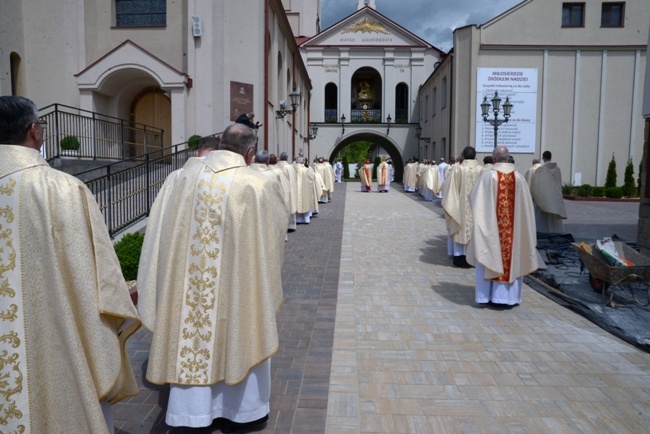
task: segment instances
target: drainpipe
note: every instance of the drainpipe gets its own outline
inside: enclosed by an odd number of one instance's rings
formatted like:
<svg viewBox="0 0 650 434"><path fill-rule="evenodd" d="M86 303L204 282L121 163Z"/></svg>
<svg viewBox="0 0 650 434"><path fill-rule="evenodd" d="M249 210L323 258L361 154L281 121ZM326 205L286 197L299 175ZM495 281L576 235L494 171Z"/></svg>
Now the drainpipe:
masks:
<svg viewBox="0 0 650 434"><path fill-rule="evenodd" d="M453 142L453 112L454 90L454 71L453 67L454 61L454 55L452 52L450 62L449 87L450 85L449 93L450 97L449 106L449 152L451 153ZM447 161L449 161L451 157L449 154Z"/></svg>
<svg viewBox="0 0 650 434"><path fill-rule="evenodd" d="M264 107L264 149L268 151L268 132L270 124L269 123L268 108L269 92L268 88L269 76L269 46L270 42L268 37L269 31L269 25L268 21L269 17L269 0L266 0L264 7L264 57Z"/></svg>

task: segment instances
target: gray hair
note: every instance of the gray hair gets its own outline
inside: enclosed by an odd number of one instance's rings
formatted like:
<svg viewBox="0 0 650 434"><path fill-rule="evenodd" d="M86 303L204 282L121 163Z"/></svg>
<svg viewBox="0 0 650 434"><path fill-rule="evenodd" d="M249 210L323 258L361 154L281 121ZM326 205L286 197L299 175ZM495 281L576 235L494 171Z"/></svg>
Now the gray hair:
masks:
<svg viewBox="0 0 650 434"><path fill-rule="evenodd" d="M286 161L288 160L288 156L287 152L282 152L280 155L280 160L282 161Z"/></svg>
<svg viewBox="0 0 650 434"><path fill-rule="evenodd" d="M495 163L508 162L509 158L510 157L508 148L505 146L497 146L493 151L493 158Z"/></svg>
<svg viewBox="0 0 650 434"><path fill-rule="evenodd" d="M21 144L27 139L27 131L31 124L38 121L37 107L32 101L26 98L18 96L2 96L0 99L0 143L7 144Z"/></svg>
<svg viewBox="0 0 650 434"><path fill-rule="evenodd" d="M255 162L258 163L264 164L268 163L270 156L267 150L259 150L255 155Z"/></svg>
<svg viewBox="0 0 650 434"><path fill-rule="evenodd" d="M220 144L221 140L221 135L220 133L214 136L209 136L201 138L199 144L197 148L198 151L206 150L210 151L219 149Z"/></svg>
<svg viewBox="0 0 650 434"><path fill-rule="evenodd" d="M296 163L300 164L304 164L305 160L306 159L302 156L300 156L296 158Z"/></svg>
<svg viewBox="0 0 650 434"><path fill-rule="evenodd" d="M221 141L219 149L232 151L243 156L247 153L248 149L256 147L256 143L257 137L255 131L243 124L236 123L229 125L222 134Z"/></svg>

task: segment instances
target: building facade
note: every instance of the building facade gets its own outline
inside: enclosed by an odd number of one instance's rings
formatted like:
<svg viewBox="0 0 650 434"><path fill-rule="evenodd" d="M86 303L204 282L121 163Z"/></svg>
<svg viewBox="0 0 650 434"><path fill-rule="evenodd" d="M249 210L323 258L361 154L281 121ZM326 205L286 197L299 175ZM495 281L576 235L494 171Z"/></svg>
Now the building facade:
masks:
<svg viewBox="0 0 650 434"><path fill-rule="evenodd" d="M479 107L485 96L489 102L497 91L503 102L507 96L514 105L510 122L499 129L499 144L510 146L520 170L526 169L533 158L538 158L548 149L562 170L564 183L603 185L609 160L614 156L617 162L618 179L622 180L626 161L632 160L636 168L641 160L643 149L642 93L646 60L650 9L646 0L618 2L591 1L579 3L569 3L558 0L525 0L506 12L479 26L472 25L454 30L454 48L428 79L419 94L420 103L429 108L420 110L424 135L436 144L436 154L458 155L465 145L476 146L480 158L493 148L493 128L482 121Z"/></svg>
<svg viewBox="0 0 650 434"><path fill-rule="evenodd" d="M185 142L192 134L207 135L221 131L242 112L252 111L266 127L260 131L259 144L273 152L292 151L296 140L308 132L310 81L298 50L291 22L301 31L317 31L321 0L292 1L297 5L294 11L290 0L156 1L140 2L132 0L63 0L55 2L44 0L7 0L0 3L0 93L28 96L40 107L57 103L163 128L167 145ZM286 101L293 91L301 95L295 111L281 119L275 119L280 101Z"/></svg>
<svg viewBox="0 0 650 434"><path fill-rule="evenodd" d="M442 56L442 52L416 36L378 12L373 1L360 0L357 11L301 44L301 52L313 86L311 97L311 122L318 127L318 135L308 143L310 155L332 158L348 144L361 140L371 141L385 149L399 167L404 158L418 157L416 130L419 113L417 101L418 90Z"/></svg>

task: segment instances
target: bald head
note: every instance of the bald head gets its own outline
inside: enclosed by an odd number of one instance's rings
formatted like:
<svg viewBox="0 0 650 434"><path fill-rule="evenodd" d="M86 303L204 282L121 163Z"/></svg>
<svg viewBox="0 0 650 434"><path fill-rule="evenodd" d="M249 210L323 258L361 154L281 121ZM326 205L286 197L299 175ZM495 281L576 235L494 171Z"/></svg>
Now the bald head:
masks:
<svg viewBox="0 0 650 434"><path fill-rule="evenodd" d="M509 158L510 157L508 148L505 146L497 146L493 151L493 158L495 163L508 162Z"/></svg>
<svg viewBox="0 0 650 434"><path fill-rule="evenodd" d="M256 143L256 134L252 129L243 124L236 123L227 127L225 131L222 133L221 142L219 146L219 149L231 151L239 154L245 156L249 149L254 148Z"/></svg>

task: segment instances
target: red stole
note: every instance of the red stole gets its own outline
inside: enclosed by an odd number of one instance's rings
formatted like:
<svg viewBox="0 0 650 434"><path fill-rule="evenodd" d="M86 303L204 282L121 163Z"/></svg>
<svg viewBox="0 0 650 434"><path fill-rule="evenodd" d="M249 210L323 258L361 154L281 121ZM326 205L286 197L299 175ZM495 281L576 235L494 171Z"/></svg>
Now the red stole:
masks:
<svg viewBox="0 0 650 434"><path fill-rule="evenodd" d="M506 173L498 172L498 184L496 214L498 226L502 260L504 272L503 275L491 280L499 282L509 282L512 259L512 248L514 233L514 216L515 194L515 172Z"/></svg>

